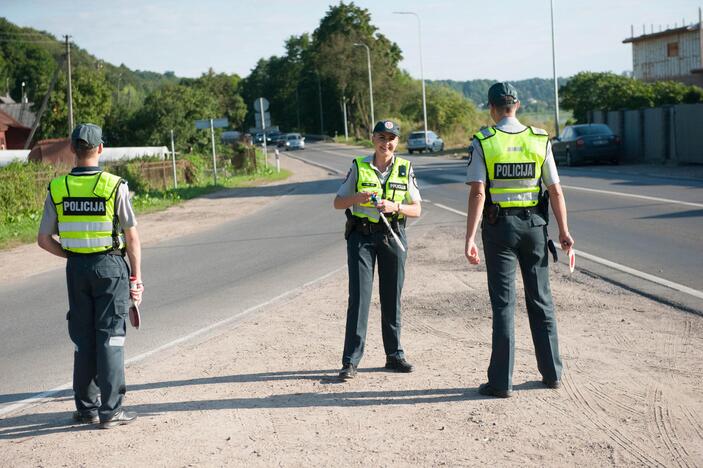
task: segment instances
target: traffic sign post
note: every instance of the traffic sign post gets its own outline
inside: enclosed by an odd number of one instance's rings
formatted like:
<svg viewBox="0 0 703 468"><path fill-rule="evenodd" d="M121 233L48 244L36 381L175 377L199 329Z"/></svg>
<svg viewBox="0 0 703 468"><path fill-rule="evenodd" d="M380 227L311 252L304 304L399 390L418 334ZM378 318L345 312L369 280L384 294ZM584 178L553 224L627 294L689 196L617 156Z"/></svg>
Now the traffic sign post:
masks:
<svg viewBox="0 0 703 468"><path fill-rule="evenodd" d="M172 163L173 173L174 183L174 187L176 190L178 186L177 183L177 172L176 167L175 152L174 135L174 131L175 130L171 129L171 141Z"/></svg>
<svg viewBox="0 0 703 468"><path fill-rule="evenodd" d="M217 185L217 177L216 154L215 147L214 128L222 128L227 127L229 123L227 118L219 118L215 119L211 118L206 120L196 120L195 123L196 129L205 129L209 127L211 132L212 153L213 163L213 170L214 184Z"/></svg>
<svg viewBox="0 0 703 468"><path fill-rule="evenodd" d="M257 112L256 116L258 121L260 124L263 131L263 140L262 145L264 153L265 159L265 164L268 168L267 138L266 132L266 128L270 126L270 115L267 111L269 107L269 101L265 98L261 97L254 101L254 107Z"/></svg>

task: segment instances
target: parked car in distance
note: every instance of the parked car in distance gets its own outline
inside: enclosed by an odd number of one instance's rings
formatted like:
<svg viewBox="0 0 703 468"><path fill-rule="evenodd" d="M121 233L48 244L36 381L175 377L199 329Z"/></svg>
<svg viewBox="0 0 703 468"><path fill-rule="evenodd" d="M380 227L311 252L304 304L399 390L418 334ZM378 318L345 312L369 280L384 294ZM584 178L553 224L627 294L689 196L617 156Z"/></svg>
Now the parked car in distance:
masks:
<svg viewBox="0 0 703 468"><path fill-rule="evenodd" d="M425 131L417 131L411 133L408 138L407 147L409 154L411 154L416 151L421 153L426 150L430 152L439 151L443 151L444 147L444 141L432 131L427 131L427 141L425 141Z"/></svg>
<svg viewBox="0 0 703 468"><path fill-rule="evenodd" d="M586 162L609 162L615 164L619 163L621 148L620 138L605 124L583 124L566 126L561 135L552 140L552 150L557 164L563 162L568 166Z"/></svg>
<svg viewBox="0 0 703 468"><path fill-rule="evenodd" d="M285 140L285 138L287 134L282 132L274 132L270 134L269 135L271 144L279 146L278 145L281 141Z"/></svg>
<svg viewBox="0 0 703 468"><path fill-rule="evenodd" d="M286 150L303 150L305 147L305 137L303 137L298 133L288 133L279 141L278 146L282 147Z"/></svg>

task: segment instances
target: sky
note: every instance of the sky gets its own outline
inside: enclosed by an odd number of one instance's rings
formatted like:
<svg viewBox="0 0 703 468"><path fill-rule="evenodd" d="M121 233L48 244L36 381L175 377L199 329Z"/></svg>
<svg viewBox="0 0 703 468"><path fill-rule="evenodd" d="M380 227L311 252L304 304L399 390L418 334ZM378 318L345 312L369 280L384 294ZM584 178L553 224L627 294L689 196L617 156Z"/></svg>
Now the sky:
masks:
<svg viewBox="0 0 703 468"><path fill-rule="evenodd" d="M99 58L116 65L123 63L130 68L159 72L172 71L183 77L197 77L212 67L216 72L236 73L246 78L259 59L284 54L284 41L291 36L314 31L334 0L194 0L0 0L0 15L16 24L50 32L58 37L68 34L77 45ZM399 65L416 78L435 79L469 80L477 79L517 80L535 77L548 78L552 76L550 0L496 0L489 2L466 0L357 0L355 4L369 10L372 22L380 32L399 45L405 57ZM631 35L632 24L636 35L642 34L643 25L649 30L698 22L700 0L554 0L557 72L559 76L570 76L581 71L610 71L618 73L632 69L631 46L621 41ZM394 14L395 11L413 11L420 17L421 35L415 16Z"/></svg>

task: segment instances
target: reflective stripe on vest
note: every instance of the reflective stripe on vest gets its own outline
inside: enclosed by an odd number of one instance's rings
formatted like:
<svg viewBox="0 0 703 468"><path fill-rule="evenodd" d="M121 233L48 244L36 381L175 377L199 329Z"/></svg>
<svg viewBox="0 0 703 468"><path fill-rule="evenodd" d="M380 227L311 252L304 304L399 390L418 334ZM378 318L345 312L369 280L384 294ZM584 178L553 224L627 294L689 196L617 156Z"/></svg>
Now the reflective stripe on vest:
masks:
<svg viewBox="0 0 703 468"><path fill-rule="evenodd" d="M122 180L117 176L104 172L91 175L69 175L56 178L50 182L50 193L57 211L60 242L64 250L75 253L89 254L109 251L116 248L121 249L125 246L124 236L118 234L115 217L115 202L117 189Z"/></svg>
<svg viewBox="0 0 703 468"><path fill-rule="evenodd" d="M514 134L501 131L491 127L482 130L474 135L479 141L484 155L489 183L489 191L492 202L504 208L517 207L531 207L537 205L539 198L542 166L546 158L548 135L536 131L529 127L519 133Z"/></svg>
<svg viewBox="0 0 703 468"><path fill-rule="evenodd" d="M375 193L377 197L399 203L405 200L408 190L410 167L410 161L395 156L392 168L384 186L382 186L376 171L369 162L365 162L366 157L360 157L355 160L357 167L357 184L356 188L357 192L362 192ZM358 205L354 205L352 213L355 216L368 219L370 222L377 223L380 221L379 212L371 202ZM404 216L399 214L398 219L404 218Z"/></svg>

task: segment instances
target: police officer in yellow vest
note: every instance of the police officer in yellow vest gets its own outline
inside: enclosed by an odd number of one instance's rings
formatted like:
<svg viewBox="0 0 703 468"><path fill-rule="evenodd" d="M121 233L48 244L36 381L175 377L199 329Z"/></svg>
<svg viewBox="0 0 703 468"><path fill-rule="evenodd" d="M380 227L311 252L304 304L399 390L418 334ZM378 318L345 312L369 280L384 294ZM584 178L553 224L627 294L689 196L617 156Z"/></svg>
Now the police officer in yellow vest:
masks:
<svg viewBox="0 0 703 468"><path fill-rule="evenodd" d="M488 372L488 382L479 386L479 394L503 398L511 396L515 348L514 331L515 282L516 264L521 268L529 320L539 370L544 386L557 389L560 385L562 365L559 353L556 320L549 283L547 235L548 210L546 205L551 204L559 229L559 239L562 249L567 250L575 243L568 230L566 207L548 135L544 129L523 126L515 116L520 106L516 89L510 83L495 83L488 92L490 114L496 125L482 130L474 135L467 172L467 182L470 186L466 235L465 255L471 264L480 264L480 258L475 239L475 234L483 212L482 237L486 263L489 293L493 312L492 352ZM542 196L541 183L546 186L548 196Z"/></svg>
<svg viewBox="0 0 703 468"><path fill-rule="evenodd" d="M406 360L400 341L401 313L400 304L404 275L406 252L398 246L380 218L379 212L383 212L407 251L405 226L407 217L418 217L421 213L421 199L411 162L393 155L399 142L400 128L395 122L386 120L376 123L373 132L374 155L356 158L334 200L334 208L346 210L348 220L346 229L349 278L349 294L345 338L340 378L345 379L355 378L364 350L375 264L378 264L379 287L381 307L382 334L386 358L386 369L398 372L412 372L413 366ZM378 204L373 203L373 194Z"/></svg>
<svg viewBox="0 0 703 468"><path fill-rule="evenodd" d="M77 164L68 175L51 180L37 239L40 247L57 256L67 258L66 271L69 303L68 322L69 335L75 346L73 384L76 412L72 415L75 421L81 423L99 424L100 429L129 423L136 418L136 413L125 411L121 406L126 392L124 368L125 319L128 313L130 298L139 304L143 289L141 277L141 251L134 213L131 206L126 182L120 178L101 170L97 164L103 148L102 129L94 124L80 124L73 131L71 137L71 149L76 156ZM129 259L132 276L136 278L136 288L130 289L130 269L124 259L125 251Z"/></svg>

